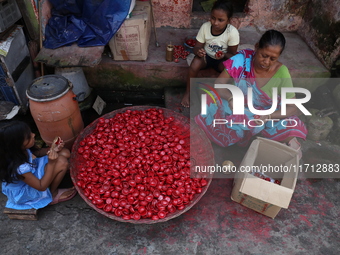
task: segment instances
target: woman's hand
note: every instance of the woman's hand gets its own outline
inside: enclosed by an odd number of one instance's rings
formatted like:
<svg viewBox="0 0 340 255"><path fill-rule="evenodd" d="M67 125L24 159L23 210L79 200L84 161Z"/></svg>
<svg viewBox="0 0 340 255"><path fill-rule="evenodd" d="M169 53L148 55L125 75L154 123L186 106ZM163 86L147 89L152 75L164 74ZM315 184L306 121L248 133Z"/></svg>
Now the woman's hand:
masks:
<svg viewBox="0 0 340 255"><path fill-rule="evenodd" d="M254 119L256 124L258 125L262 125L262 124L267 122L267 121L271 119L271 116L269 115L254 115Z"/></svg>

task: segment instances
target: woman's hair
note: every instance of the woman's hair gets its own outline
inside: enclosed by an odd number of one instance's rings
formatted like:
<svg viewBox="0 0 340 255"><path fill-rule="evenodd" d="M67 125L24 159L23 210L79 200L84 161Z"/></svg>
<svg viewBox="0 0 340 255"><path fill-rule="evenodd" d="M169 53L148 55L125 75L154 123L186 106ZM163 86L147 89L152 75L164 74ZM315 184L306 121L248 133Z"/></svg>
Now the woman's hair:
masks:
<svg viewBox="0 0 340 255"><path fill-rule="evenodd" d="M284 35L280 32L276 30L267 30L262 36L259 42L259 48L263 49L269 46L280 46L281 48L281 54L283 50L284 50L286 41Z"/></svg>
<svg viewBox="0 0 340 255"><path fill-rule="evenodd" d="M18 167L24 163L29 161L28 160L24 147L23 149L24 142L31 138L31 130L29 126L24 122L15 120L2 120L0 123L0 180L9 183L11 183L16 180L21 179L17 171Z"/></svg>
<svg viewBox="0 0 340 255"><path fill-rule="evenodd" d="M217 0L214 4L211 10L211 11L215 10L220 9L226 12L228 19L230 19L233 15L233 6L231 2L227 0Z"/></svg>

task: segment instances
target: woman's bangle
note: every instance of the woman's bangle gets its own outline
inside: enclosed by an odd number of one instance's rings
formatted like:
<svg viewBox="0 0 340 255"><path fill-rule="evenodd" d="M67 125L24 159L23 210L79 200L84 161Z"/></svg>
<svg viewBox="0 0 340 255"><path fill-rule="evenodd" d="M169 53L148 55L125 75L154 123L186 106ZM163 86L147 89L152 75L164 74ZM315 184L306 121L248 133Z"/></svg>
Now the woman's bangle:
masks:
<svg viewBox="0 0 340 255"><path fill-rule="evenodd" d="M229 102L232 100L233 100L233 96L232 96L226 100Z"/></svg>

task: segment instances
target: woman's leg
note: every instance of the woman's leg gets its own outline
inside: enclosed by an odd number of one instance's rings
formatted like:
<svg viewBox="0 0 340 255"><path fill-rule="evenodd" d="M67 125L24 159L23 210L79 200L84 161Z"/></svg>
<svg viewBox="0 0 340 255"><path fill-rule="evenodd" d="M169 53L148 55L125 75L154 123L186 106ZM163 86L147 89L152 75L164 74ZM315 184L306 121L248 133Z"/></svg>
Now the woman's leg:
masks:
<svg viewBox="0 0 340 255"><path fill-rule="evenodd" d="M203 58L198 58L200 57L195 56L189 68L189 72L187 78L186 85L186 89L185 93L181 102L181 105L185 107L189 107L190 105L190 79L192 78L196 78L200 70L206 67L206 64Z"/></svg>
<svg viewBox="0 0 340 255"><path fill-rule="evenodd" d="M289 143L294 137L298 137L304 139L306 139L307 131L305 124L296 116L289 116L291 117L275 122L269 122L261 133L264 137L273 140L278 141L284 143Z"/></svg>

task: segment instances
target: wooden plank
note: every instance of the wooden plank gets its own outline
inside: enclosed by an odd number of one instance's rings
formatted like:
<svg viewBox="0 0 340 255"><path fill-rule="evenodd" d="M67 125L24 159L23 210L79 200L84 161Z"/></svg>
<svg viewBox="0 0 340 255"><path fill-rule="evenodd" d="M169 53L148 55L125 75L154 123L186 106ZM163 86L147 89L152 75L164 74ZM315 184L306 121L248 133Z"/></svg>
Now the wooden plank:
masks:
<svg viewBox="0 0 340 255"><path fill-rule="evenodd" d="M91 67L95 66L100 63L104 49L104 46L82 47L77 46L75 43L70 46L65 46L54 49L50 49L43 47L38 54L34 61L40 62L50 66L61 67L79 66L83 67L87 66Z"/></svg>
<svg viewBox="0 0 340 255"><path fill-rule="evenodd" d="M28 215L22 214L24 215L18 214L8 214L8 216L10 219L25 220L37 220L37 215Z"/></svg>
<svg viewBox="0 0 340 255"><path fill-rule="evenodd" d="M36 220L38 219L37 215L37 211L39 210L34 209L22 210L18 210L7 208L5 208L3 212L11 219L28 220Z"/></svg>
<svg viewBox="0 0 340 255"><path fill-rule="evenodd" d="M23 18L30 37L33 40L39 40L39 25L38 12L37 7L34 0L16 0L21 13Z"/></svg>

